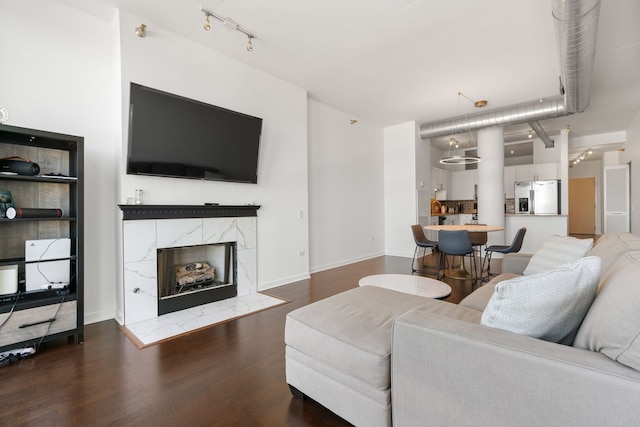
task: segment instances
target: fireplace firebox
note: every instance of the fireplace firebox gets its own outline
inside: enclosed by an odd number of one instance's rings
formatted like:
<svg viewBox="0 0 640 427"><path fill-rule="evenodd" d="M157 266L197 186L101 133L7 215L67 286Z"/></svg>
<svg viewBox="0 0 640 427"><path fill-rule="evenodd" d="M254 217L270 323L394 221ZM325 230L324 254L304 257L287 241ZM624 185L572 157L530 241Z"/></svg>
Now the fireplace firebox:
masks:
<svg viewBox="0 0 640 427"><path fill-rule="evenodd" d="M160 315L193 307L237 296L237 269L236 242L226 242L213 244L187 247L161 248L157 250L158 304L158 314Z"/></svg>

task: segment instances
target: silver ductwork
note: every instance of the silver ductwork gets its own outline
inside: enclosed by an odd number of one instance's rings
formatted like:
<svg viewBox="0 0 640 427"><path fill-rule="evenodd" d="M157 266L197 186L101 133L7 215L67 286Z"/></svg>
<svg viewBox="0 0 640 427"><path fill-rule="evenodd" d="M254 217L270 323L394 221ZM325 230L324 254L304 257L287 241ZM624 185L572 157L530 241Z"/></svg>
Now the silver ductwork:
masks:
<svg viewBox="0 0 640 427"><path fill-rule="evenodd" d="M470 131L495 126L502 126L514 124L526 123L535 121L560 117L566 115L564 108L564 102L562 98L555 98L557 99L527 104L520 106L503 109L484 114L458 118L440 122L428 124L424 124L420 126L420 135L421 139L426 139L434 137Z"/></svg>
<svg viewBox="0 0 640 427"><path fill-rule="evenodd" d="M545 146L545 148L553 148L555 144L554 143L546 132L542 127L539 122L535 121L537 122L529 122L529 125L531 128L538 136L541 139Z"/></svg>
<svg viewBox="0 0 640 427"><path fill-rule="evenodd" d="M434 123L425 123L420 126L420 138L425 139L461 132L471 131L492 126L502 126L525 123L530 123L582 112L586 109L589 103L597 32L597 27L601 0L552 0L552 9L562 75L561 80L564 97L551 100L534 102L520 106L510 107L488 113L456 118ZM536 133L544 140L537 130ZM552 142L547 136L548 141Z"/></svg>
<svg viewBox="0 0 640 427"><path fill-rule="evenodd" d="M600 7L600 0L552 0L552 10L562 76L565 95L565 109L567 114L580 113L586 110L590 102L591 85L596 46L598 22Z"/></svg>

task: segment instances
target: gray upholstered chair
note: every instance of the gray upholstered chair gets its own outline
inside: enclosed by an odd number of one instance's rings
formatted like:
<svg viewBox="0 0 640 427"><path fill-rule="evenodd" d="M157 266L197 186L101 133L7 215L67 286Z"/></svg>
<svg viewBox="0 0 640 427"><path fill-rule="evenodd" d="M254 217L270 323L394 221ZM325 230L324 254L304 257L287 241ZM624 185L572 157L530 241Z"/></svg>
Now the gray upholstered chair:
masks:
<svg viewBox="0 0 640 427"><path fill-rule="evenodd" d="M427 249L432 249L436 254L437 261L436 274L437 278L438 275L440 260L438 249L438 242L432 241L427 238L424 232L423 226L419 224L411 225L411 228L416 246L414 251L414 255L412 261L412 272L420 271L414 268L415 260L418 253L419 248L423 248L422 263L422 271L425 268L424 259Z"/></svg>
<svg viewBox="0 0 640 427"><path fill-rule="evenodd" d="M461 257L469 256L470 259L471 277L472 282L475 283L477 279L477 270L475 256L468 231L464 230L448 231L450 230L441 230L439 233L439 241L438 243L439 249L443 255L461 256ZM462 270L464 268L464 262L462 257Z"/></svg>
<svg viewBox="0 0 640 427"><path fill-rule="evenodd" d="M526 228L522 226L517 232L512 243L509 245L491 245L485 249L485 257L483 262L482 271L487 271L487 279L492 275L490 271L490 264L493 251L504 254L511 253L515 253L519 252L522 246L524 237L526 232ZM487 267L485 268L485 262Z"/></svg>

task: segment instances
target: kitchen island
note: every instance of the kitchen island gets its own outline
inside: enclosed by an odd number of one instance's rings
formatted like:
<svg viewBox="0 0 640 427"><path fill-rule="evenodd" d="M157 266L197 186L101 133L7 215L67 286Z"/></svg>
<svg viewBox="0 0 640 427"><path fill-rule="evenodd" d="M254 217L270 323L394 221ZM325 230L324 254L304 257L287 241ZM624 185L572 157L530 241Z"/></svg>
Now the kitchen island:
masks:
<svg viewBox="0 0 640 427"><path fill-rule="evenodd" d="M557 235L566 236L568 233L568 219L567 215L539 215L517 214L505 214L505 244L507 245L511 243L518 229L526 226L527 230L520 253L535 253L551 235Z"/></svg>

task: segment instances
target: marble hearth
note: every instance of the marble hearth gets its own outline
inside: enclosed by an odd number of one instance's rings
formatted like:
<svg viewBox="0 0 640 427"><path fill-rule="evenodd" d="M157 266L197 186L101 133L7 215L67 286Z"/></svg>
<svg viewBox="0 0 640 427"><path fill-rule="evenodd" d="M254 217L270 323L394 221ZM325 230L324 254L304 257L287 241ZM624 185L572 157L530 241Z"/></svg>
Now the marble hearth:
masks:
<svg viewBox="0 0 640 427"><path fill-rule="evenodd" d="M179 248L226 243L235 243L236 253L237 297L257 294L257 268L256 213L259 206L192 206L120 205L123 212L124 318L124 325L129 326L158 317L158 287L157 250L165 248Z"/></svg>

